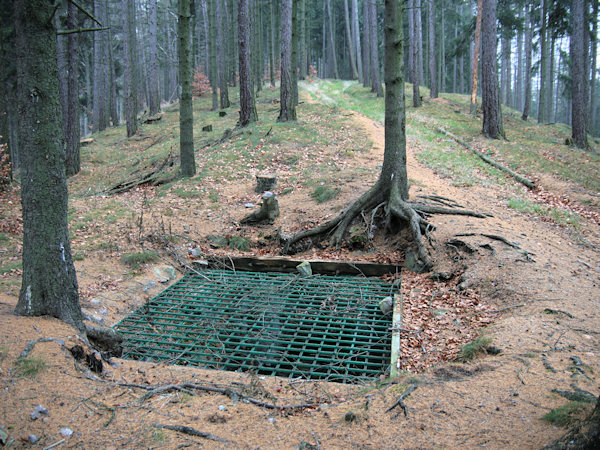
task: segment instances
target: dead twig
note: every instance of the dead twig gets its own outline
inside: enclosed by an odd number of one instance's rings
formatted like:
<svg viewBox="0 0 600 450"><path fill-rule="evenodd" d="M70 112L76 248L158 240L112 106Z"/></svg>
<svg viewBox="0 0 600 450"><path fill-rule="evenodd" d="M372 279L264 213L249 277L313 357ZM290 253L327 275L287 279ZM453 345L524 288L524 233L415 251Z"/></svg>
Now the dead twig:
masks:
<svg viewBox="0 0 600 450"><path fill-rule="evenodd" d="M385 411L389 412L398 406L399 406L403 409L404 414L406 418L408 414L408 409L405 403L404 404L404 399L408 397L413 391L417 389L417 385L416 384L412 384L406 391L404 391L392 406Z"/></svg>
<svg viewBox="0 0 600 450"><path fill-rule="evenodd" d="M518 305L513 305L493 310L489 310L476 312L473 315L475 316L481 314L495 313L502 312L506 310L518 308L526 306L526 304L516 304Z"/></svg>
<svg viewBox="0 0 600 450"><path fill-rule="evenodd" d="M19 356L20 359L26 358L33 349L37 343L50 342L57 342L64 347L65 343L63 339L50 337L43 337L28 342L24 349Z"/></svg>
<svg viewBox="0 0 600 450"><path fill-rule="evenodd" d="M200 437L208 439L215 441L224 442L232 442L228 440L220 437L219 437L207 432L203 432L195 429L191 427L179 425L169 425L155 423L151 425L156 428L168 429L174 431L192 436Z"/></svg>

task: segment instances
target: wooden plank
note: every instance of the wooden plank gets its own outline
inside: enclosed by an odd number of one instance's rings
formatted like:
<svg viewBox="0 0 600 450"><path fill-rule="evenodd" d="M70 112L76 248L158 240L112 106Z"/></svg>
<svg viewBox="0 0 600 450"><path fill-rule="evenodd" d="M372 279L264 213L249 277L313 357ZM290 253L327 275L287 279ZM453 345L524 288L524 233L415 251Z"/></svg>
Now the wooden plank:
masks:
<svg viewBox="0 0 600 450"><path fill-rule="evenodd" d="M277 258L273 257L265 258L241 257L228 257L212 256L207 259L210 268L227 268L244 271L269 272L283 272L292 273L297 272L296 266L305 261L285 258ZM334 275L363 275L369 277L376 277L388 274L399 273L402 267L397 265L359 262L323 261L321 259L316 261L310 261L313 274Z"/></svg>
<svg viewBox="0 0 600 450"><path fill-rule="evenodd" d="M390 362L390 377L393 378L397 377L401 368L400 339L402 324L402 297L401 293L396 293L394 297L392 323L392 336Z"/></svg>

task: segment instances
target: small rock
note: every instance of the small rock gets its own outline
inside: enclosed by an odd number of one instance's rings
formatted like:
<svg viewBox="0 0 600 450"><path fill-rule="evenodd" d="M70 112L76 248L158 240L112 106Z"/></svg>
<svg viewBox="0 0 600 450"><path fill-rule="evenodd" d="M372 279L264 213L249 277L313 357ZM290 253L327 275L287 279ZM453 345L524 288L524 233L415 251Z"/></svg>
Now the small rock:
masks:
<svg viewBox="0 0 600 450"><path fill-rule="evenodd" d="M106 308L102 308L100 311L101 316L102 315L104 315L108 314L108 312Z"/></svg>
<svg viewBox="0 0 600 450"><path fill-rule="evenodd" d="M30 415L31 420L35 421L36 420L40 418L41 416L40 414L36 412L32 412Z"/></svg>
<svg viewBox="0 0 600 450"><path fill-rule="evenodd" d="M381 311L384 315L387 315L392 314L393 310L393 298L388 296L379 302L379 307Z"/></svg>
<svg viewBox="0 0 600 450"><path fill-rule="evenodd" d="M255 205L252 203L246 203L245 202L244 207L249 208L254 208Z"/></svg>
<svg viewBox="0 0 600 450"><path fill-rule="evenodd" d="M226 406L222 405L219 405L218 409L221 411L227 411L227 410Z"/></svg>
<svg viewBox="0 0 600 450"><path fill-rule="evenodd" d="M312 274L312 269L310 263L307 261L303 261L302 263L296 266L296 268L301 275L304 276L311 276Z"/></svg>
<svg viewBox="0 0 600 450"><path fill-rule="evenodd" d="M194 257L197 257L203 254L203 252L198 248L189 248L188 251L189 254Z"/></svg>
<svg viewBox="0 0 600 450"><path fill-rule="evenodd" d="M38 442L40 438L37 436L33 434L29 434L28 437L28 441L29 439L30 444L34 444Z"/></svg>
<svg viewBox="0 0 600 450"><path fill-rule="evenodd" d="M48 410L43 405L39 404L34 408L34 411L39 413L42 414L48 414Z"/></svg>
<svg viewBox="0 0 600 450"><path fill-rule="evenodd" d="M268 420L269 422L274 424L276 421L277 420L273 417L269 417Z"/></svg>
<svg viewBox="0 0 600 450"><path fill-rule="evenodd" d="M146 292L157 287L159 285L154 281L149 281L143 285L142 288L143 291Z"/></svg>
<svg viewBox="0 0 600 450"><path fill-rule="evenodd" d="M59 432L64 438L68 438L69 437L73 434L73 430L72 430L69 428L61 428L59 431Z"/></svg>
<svg viewBox="0 0 600 450"><path fill-rule="evenodd" d="M94 305L100 305L101 303L102 302L98 299L94 299L96 298L90 300L90 303Z"/></svg>

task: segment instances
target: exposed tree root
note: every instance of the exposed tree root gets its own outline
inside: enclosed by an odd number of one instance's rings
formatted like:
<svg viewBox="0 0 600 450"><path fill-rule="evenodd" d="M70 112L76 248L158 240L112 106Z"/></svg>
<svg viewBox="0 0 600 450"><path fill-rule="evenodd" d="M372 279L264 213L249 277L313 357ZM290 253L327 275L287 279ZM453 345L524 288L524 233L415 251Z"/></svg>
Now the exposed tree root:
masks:
<svg viewBox="0 0 600 450"><path fill-rule="evenodd" d="M377 211L383 204L386 208L388 223L391 218L396 218L408 225L416 250L416 257L424 271L432 268L433 264L424 246L423 237L436 228L425 219L426 215L437 214L464 215L479 218L491 217L491 214L466 210L452 200L436 196L430 200L449 206L445 207L431 205L420 202L408 202L402 199L399 192L395 189L384 188L380 180L375 185L337 216L329 221L314 228L300 232L291 237L281 237L284 243L282 253L286 254L290 253L292 246L302 240L312 238L324 238L331 235L331 244L337 247L341 245L345 234L354 219L360 214L367 210L372 210L371 217L371 223Z"/></svg>
<svg viewBox="0 0 600 450"><path fill-rule="evenodd" d="M151 426L158 428L166 429L192 436L200 437L215 441L222 442L232 442L230 441L207 432L203 432L195 429L191 427L179 425L168 425L155 423Z"/></svg>

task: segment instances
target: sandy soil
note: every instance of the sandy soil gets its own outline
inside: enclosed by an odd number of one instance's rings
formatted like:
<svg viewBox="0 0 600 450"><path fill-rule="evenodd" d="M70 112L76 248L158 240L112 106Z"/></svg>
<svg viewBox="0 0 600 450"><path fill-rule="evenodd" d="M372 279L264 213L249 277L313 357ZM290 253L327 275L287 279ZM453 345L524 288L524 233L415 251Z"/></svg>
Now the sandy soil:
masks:
<svg viewBox="0 0 600 450"><path fill-rule="evenodd" d="M439 271L464 271L461 281L481 297L489 309L498 311L494 322L484 329L503 353L483 356L471 363L441 363L415 375L408 373L392 384L355 386L221 372L114 359L98 377L76 362L66 348L81 343L74 330L55 319L14 317L13 313L17 291L0 292L0 424L14 440L13 447L28 447L30 433L40 437L36 447L44 447L63 440L60 446L86 448L175 448L184 447L235 448L541 448L566 432L541 420L545 413L568 402L551 390L580 388L599 396L600 350L600 257L600 229L596 223L584 220L582 234L589 245L578 244L567 230L507 209L501 188L485 186L457 187L416 162L417 141L408 139L409 175L413 183L411 195L439 195L457 200L466 207L494 213L488 220L439 215L431 219L437 228L431 249ZM133 279L125 279L120 267L104 257L91 257L77 264L81 287L90 294L82 296L82 307L93 310L92 298L100 298L106 311L100 315L109 326L162 289L151 269ZM373 168L372 173L360 179L353 178L344 188L343 199L351 200L375 180L383 151L383 127L355 113L355 124L364 130L375 146L370 153L355 159L351 164ZM204 215L176 209L177 227L201 236L215 230L233 229L246 211L241 207ZM313 404L296 410L268 409L216 393L170 391L150 392L134 385L155 386L187 382L233 389L245 395L278 405ZM283 213L278 223L284 231L334 213L294 193L280 198ZM29 340L51 336L54 341L38 343L28 357L43 359L48 366L34 379L18 376L15 362ZM574 198L591 198L597 202L599 193L582 192L569 184L545 175L540 181L546 190ZM217 441L153 427L153 423L186 425L228 441ZM479 250L472 255L458 254L444 244L457 233L475 233L463 239ZM256 198L251 185L231 185L222 188L239 204ZM534 262L504 244L476 234L480 233L500 235L518 244L533 257ZM419 386L406 400L407 416L398 408L386 411L412 382ZM49 410L35 421L29 417L39 403ZM62 437L60 428L73 429L71 437ZM555 314L543 312L549 307Z"/></svg>

